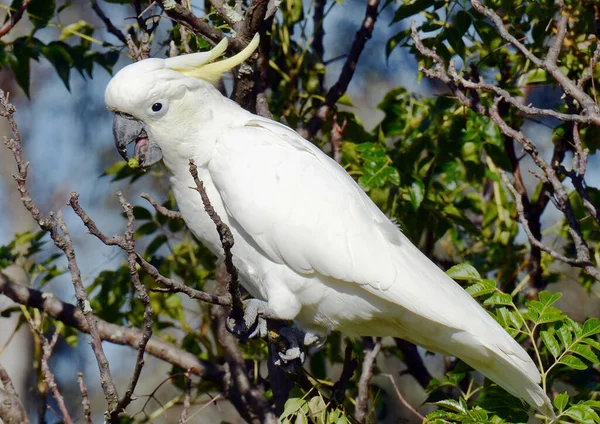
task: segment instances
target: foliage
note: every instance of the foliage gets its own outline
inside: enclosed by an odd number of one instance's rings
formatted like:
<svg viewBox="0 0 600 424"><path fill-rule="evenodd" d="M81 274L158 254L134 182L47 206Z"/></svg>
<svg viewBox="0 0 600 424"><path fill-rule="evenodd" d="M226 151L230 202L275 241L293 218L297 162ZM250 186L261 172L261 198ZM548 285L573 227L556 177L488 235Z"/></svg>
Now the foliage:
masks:
<svg viewBox="0 0 600 424"><path fill-rule="evenodd" d="M354 112L348 95L339 99L337 116L329 118L313 142L329 153L334 119L348 121L343 137L341 164L384 212L398 223L406 235L470 293L534 358L542 376L542 387L555 395L553 401L561 422L599 423L598 380L600 319L592 317L577 323L557 306L561 296L551 284L573 278L587 289L595 282L583 273L558 264L548 253L540 252L541 288L532 284L535 259L517 221L517 207L501 178L501 171L514 172L509 150L514 148L490 118L465 107L449 95L421 97L402 87L391 88L377 106L383 117L373 129L366 129ZM384 4L391 16L383 23L416 21L425 46L435 49L447 65L453 59L463 73L492 81L513 95L537 100L546 94L551 107L566 114L572 106L557 96L553 80L505 42L490 22L463 0L415 0ZM98 25L83 20L61 25L65 10L76 6L34 0L29 8L30 34L9 41L0 40L0 67L10 69L27 96L30 92L30 61L46 58L68 88L72 68L91 79L95 64L111 71L123 49L98 38ZM277 119L296 129L306 125L324 99L325 64L312 47L314 35L306 29L317 2L284 1L270 28L271 50L267 80L270 110ZM425 417L431 423L500 423L527 422L527 407L496 385L480 379L465 364L455 363L441 379L433 378L426 387L429 404L437 407ZM297 382L280 416L283 423L353 423L359 375L348 381L342 403L335 400L336 382L330 369L344 365L344 343L350 344L354 357L363 358L362 343L334 332L321 349L308 355L308 385ZM176 278L197 289L204 289L215 276L215 257L188 232L181 219L171 220L147 207L135 206L136 238L146 246L142 256L166 276ZM208 362L223 363L223 351L217 343L208 305L197 301L192 324L179 294L152 291L149 299L154 310L153 333ZM129 268L124 264L115 270L102 270L88 287L91 307L98 317L116 324L142 327L143 307L131 283ZM490 0L483 3L498 13L515 38L523 39L533 53L543 57L552 34L550 23L559 12L555 1L513 2ZM577 79L589 64L594 48L597 6L589 0L565 3L572 18L559 64L569 78ZM64 272L55 265L56 255L48 255L42 233L25 233L0 248L0 268L25 263L35 288ZM598 222L591 218L580 195L571 190L570 198L583 235L593 252L592 264L598 266L600 251ZM405 26L387 42L385 54L408 53L424 68L432 68L432 59L419 55L410 38L410 30ZM372 385L368 423L388 418L396 396ZM206 49L207 43L174 21L167 34L179 49ZM117 162L104 173L116 186L152 176ZM242 345L244 358L257 371L268 358L267 342L254 340ZM547 148L572 144L569 136L572 124L543 118L541 124L550 127L553 134ZM564 242L567 253L575 251L567 220L561 219L546 234ZM598 128L581 125L582 144L594 154L598 146ZM207 1L205 21L227 34L234 32ZM77 343L76 332L56 320L45 319L46 330L55 326L70 343ZM521 114L506 112L505 120L517 128L533 123ZM530 190L531 204L540 204L545 185L542 181ZM182 368L172 367L173 382L182 392L186 387ZM208 381L193 386L195 397L218 390ZM588 182L586 189L594 205L600 204L600 192ZM394 346L385 346L382 355L403 358L403 352ZM57 27L61 33L51 41L37 34ZM271 382L258 370L253 377L269 391ZM150 276L142 272L142 282L152 290L159 286ZM132 9L129 1L113 1L105 7ZM489 107L493 102L492 93L481 93L481 102ZM330 1L324 14L345 6ZM171 193L162 206L177 209ZM2 314L22 313L17 307ZM10 7L16 10L21 3L14 1Z"/></svg>

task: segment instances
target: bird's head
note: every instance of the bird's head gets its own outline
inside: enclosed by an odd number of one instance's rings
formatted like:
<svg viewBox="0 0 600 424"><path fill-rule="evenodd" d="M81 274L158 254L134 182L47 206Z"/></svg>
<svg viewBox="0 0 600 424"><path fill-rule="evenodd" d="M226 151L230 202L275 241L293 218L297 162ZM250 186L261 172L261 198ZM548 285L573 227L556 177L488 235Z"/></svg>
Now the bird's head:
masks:
<svg viewBox="0 0 600 424"><path fill-rule="evenodd" d="M160 161L163 156L163 150L169 148L171 144L176 142L178 128L186 128L186 120L195 120L194 109L198 104L198 96L213 91L212 86L218 82L222 75L247 59L258 47L259 40L258 33L245 49L236 55L227 59L215 61L225 53L228 43L226 37L210 51L162 59L154 58L143 60L127 66L118 72L110 81L105 92L105 104L114 114L113 133L116 146L122 157L127 160L127 146L135 141L134 162L141 167L148 167Z"/></svg>

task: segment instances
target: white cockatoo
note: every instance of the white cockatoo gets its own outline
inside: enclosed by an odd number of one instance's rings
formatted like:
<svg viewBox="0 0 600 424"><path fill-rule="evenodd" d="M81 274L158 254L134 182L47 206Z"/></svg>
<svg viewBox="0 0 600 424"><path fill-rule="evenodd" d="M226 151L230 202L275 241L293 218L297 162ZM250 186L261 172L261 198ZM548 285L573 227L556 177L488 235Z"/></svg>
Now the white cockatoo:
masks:
<svg viewBox="0 0 600 424"><path fill-rule="evenodd" d="M193 159L214 208L233 233L235 244L232 251L243 285L261 303L252 307L260 315L274 319L293 320L305 330L319 333L338 330L349 336L393 336L408 340L429 350L458 357L517 397L522 399L547 416L554 417L550 400L539 385L540 373L527 353L472 297L425 256L371 200L341 166L293 130L277 122L252 114L221 94L213 85L222 75L248 58L259 44L257 36L244 51L228 59L216 61L227 50L226 38L210 51L165 59L151 58L126 66L112 78L105 92L105 103L114 114L114 136L119 151L126 158L126 145L135 142L134 156L144 168L162 160L170 172L170 183L184 220L192 233L218 256L222 257L222 247L214 224L206 213L188 169L189 160Z"/></svg>

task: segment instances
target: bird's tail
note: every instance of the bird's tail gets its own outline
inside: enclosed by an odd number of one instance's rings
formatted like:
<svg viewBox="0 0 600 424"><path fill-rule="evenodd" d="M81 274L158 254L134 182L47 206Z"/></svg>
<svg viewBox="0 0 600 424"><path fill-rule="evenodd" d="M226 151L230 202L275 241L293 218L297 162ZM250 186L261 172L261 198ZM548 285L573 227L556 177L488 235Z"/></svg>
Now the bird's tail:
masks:
<svg viewBox="0 0 600 424"><path fill-rule="evenodd" d="M463 332L454 335L453 339L467 348L455 353L458 357L515 396L524 400L541 413L551 419L556 418L551 401L539 384L541 380L540 374L532 359L526 353L517 342L508 335L492 343L480 339L471 333Z"/></svg>

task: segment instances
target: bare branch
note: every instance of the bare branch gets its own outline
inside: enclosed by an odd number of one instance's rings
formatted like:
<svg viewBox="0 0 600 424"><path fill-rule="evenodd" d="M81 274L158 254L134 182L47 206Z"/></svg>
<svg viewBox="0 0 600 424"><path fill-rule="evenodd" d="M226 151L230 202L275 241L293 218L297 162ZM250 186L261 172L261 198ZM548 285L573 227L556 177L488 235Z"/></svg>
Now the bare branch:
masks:
<svg viewBox="0 0 600 424"><path fill-rule="evenodd" d="M216 44L226 36L209 24L201 20L197 17L188 9L174 1L165 2L164 0L157 0L157 2L163 9L168 16L175 21L185 26L191 30L197 35L214 44ZM246 47L246 43L242 40L232 36L229 40L229 45L234 52L239 52Z"/></svg>
<svg viewBox="0 0 600 424"><path fill-rule="evenodd" d="M242 416L249 420L252 414L257 415L259 423L277 423L277 418L265 397L263 389L250 381L238 341L227 329L226 324L228 316L227 309L216 305L212 309L212 320L219 343L223 349L225 359L230 369L234 390L229 397ZM207 194L203 183L199 178L197 168L193 160L189 160L189 170L197 187L190 187L200 194L205 211L214 223L220 238L225 257L224 263L217 266L217 287L216 294L223 297L228 291L231 297L232 316L243 317L244 310L239 287L238 271L233 262L233 256L231 250L234 244L234 238L228 226L214 209Z"/></svg>
<svg viewBox="0 0 600 424"><path fill-rule="evenodd" d="M238 272L233 262L232 250L234 243L234 238L228 226L220 217L214 209L206 192L203 182L199 179L196 165L190 158L189 165L189 170L197 187L191 189L196 190L200 195L206 212L214 223L220 238L221 243L224 251L224 260L228 275L229 275L228 290L231 296L232 315L238 317L243 317L244 310L240 292Z"/></svg>
<svg viewBox="0 0 600 424"><path fill-rule="evenodd" d="M59 332L56 328L50 341L45 336L40 328L36 324L28 313L24 313L26 319L33 333L39 338L42 347L41 366L41 370L45 381L48 387L52 392L62 415L62 421L66 424L73 424L73 421L67 408L63 397L56 382L54 375L50 368L49 363L53 350L58 340Z"/></svg>
<svg viewBox="0 0 600 424"><path fill-rule="evenodd" d="M92 424L91 408L88 394L87 387L84 381L82 372L78 372L77 375L78 384L82 395L82 402L81 402L84 414L86 424Z"/></svg>
<svg viewBox="0 0 600 424"><path fill-rule="evenodd" d="M316 0L315 2L313 14L313 39L311 45L316 58L322 63L324 62L324 55L325 53L323 41L325 34L323 23L324 21L326 0ZM319 81L319 91L320 93L324 92L324 75L321 73L318 77Z"/></svg>
<svg viewBox="0 0 600 424"><path fill-rule="evenodd" d="M424 416L421 414L405 400L400 391L395 381L393 376L390 374L386 375L390 380L394 388L397 397L400 402L416 417L422 422L426 421Z"/></svg>
<svg viewBox="0 0 600 424"><path fill-rule="evenodd" d="M117 193L121 205L127 216L127 226L124 235L122 249L126 251L127 255L127 263L134 287L138 294L140 301L144 305L143 328L142 337L138 346L138 354L135 367L129 384L124 395L119 402L115 410L111 412L112 419L118 420L118 415L130 404L136 386L144 364L144 355L148 341L152 335L153 313L153 309L146 288L141 282L137 268L137 255L135 250L134 229L134 218L132 205L125 200L121 192Z"/></svg>
<svg viewBox="0 0 600 424"><path fill-rule="evenodd" d="M192 383L190 370L188 370L186 374L187 381L186 382L185 392L183 404L183 407L178 424L183 424L187 421L189 414L190 406L191 389Z"/></svg>
<svg viewBox="0 0 600 424"><path fill-rule="evenodd" d="M49 232L54 244L65 253L68 261L68 267L71 274L76 298L80 309L88 324L90 334L92 339L91 343L99 368L101 385L110 410L114 408L119 400L115 385L110 373L110 367L102 346L96 323L96 318L91 309L83 283L68 229L62 220L62 216L59 211L55 219L53 213L48 220L42 214L32 199L26 184L28 163L24 161L20 136L18 129L13 117L16 110L14 106L10 104L6 95L0 89L0 115L6 118L11 128L14 138L5 138L5 144L13 153L18 170L18 174L14 176L21 199L23 204L42 230Z"/></svg>
<svg viewBox="0 0 600 424"><path fill-rule="evenodd" d="M557 34L544 61L536 56L523 44L518 40L505 28L501 17L492 10L485 6L478 0L471 0L471 4L474 9L491 20L496 28L501 37L507 41L520 51L523 55L539 68L546 70L560 85L567 95L571 96L578 101L585 111L588 116L598 116L598 112L596 102L561 71L556 62L566 31L568 16L565 10L562 10L557 25ZM594 118L597 126L600 118Z"/></svg>
<svg viewBox="0 0 600 424"><path fill-rule="evenodd" d="M342 155L343 133L348 123L347 119L344 120L341 126L337 123L337 114L335 114L333 118L333 124L330 133L330 141L332 148L332 155L335 161L339 164L342 160Z"/></svg>
<svg viewBox="0 0 600 424"><path fill-rule="evenodd" d="M10 17L6 23L0 28L0 38L7 34L21 19L24 13L29 6L32 0L24 0L21 5L18 9L10 12Z"/></svg>
<svg viewBox="0 0 600 424"><path fill-rule="evenodd" d="M0 364L0 419L6 424L30 424L27 414L22 404L6 369ZM2 276L0 273L0 280Z"/></svg>
<svg viewBox="0 0 600 424"><path fill-rule="evenodd" d="M317 110L315 114L311 119L304 130L300 132L303 137L310 139L317 133L324 123L328 116L330 111L346 91L353 76L360 56L367 42L371 37L378 14L379 0L368 0L364 19L357 33L341 72L336 83L330 88L326 95L325 101Z"/></svg>
<svg viewBox="0 0 600 424"><path fill-rule="evenodd" d="M96 14L102 21L106 26L108 32L112 34L119 39L122 43L128 45L127 40L123 32L118 29L106 15L103 11L98 4L97 0L91 0L91 5L92 9Z"/></svg>
<svg viewBox="0 0 600 424"><path fill-rule="evenodd" d="M144 259L140 255L136 253L136 262L153 278L158 282L166 286L172 292L180 292L184 293L193 299L197 299L209 303L218 304L224 306L229 306L231 302L230 296L217 296L198 290L192 288L180 282L168 278L161 275L158 269ZM126 242L123 236L119 235L108 237L99 230L95 223L83 209L79 203L77 193L72 193L69 204L82 221L92 235L96 237L105 244L111 246L118 246L125 250L127 249Z"/></svg>
<svg viewBox="0 0 600 424"><path fill-rule="evenodd" d="M218 341L223 350L224 359L229 366L232 383L228 397L240 414L249 422L273 424L277 423L277 418L265 397L263 389L250 380L238 340L227 330L226 325L228 314L227 308L215 305L211 310L211 320ZM216 294L221 296L228 292L228 288L231 277L225 265L221 263L217 265L216 276L217 283ZM255 420L252 415L257 416Z"/></svg>
<svg viewBox="0 0 600 424"><path fill-rule="evenodd" d="M359 423L363 423L367 419L369 410L369 404L370 382L372 378L376 359L381 349L381 338L376 338L374 344L372 338L364 337L363 340L365 351L365 356L362 365L361 377L360 377L358 385L358 395L356 401L355 418Z"/></svg>
<svg viewBox="0 0 600 424"><path fill-rule="evenodd" d="M519 221L522 225L528 237L530 243L547 253L553 258L564 262L573 266L584 267L592 264L586 263L580 260L567 257L557 252L545 245L532 234L527 218L525 216L523 205L521 197L503 170L499 172L504 183L511 192L515 199L518 217Z"/></svg>
<svg viewBox="0 0 600 424"><path fill-rule="evenodd" d="M28 307L32 307L44 312L53 318L84 333L89 333L89 325L81 310L69 303L64 302L51 293L45 293L10 281L7 277L0 273L0 293L5 295L17 303ZM220 365L201 360L195 355L187 352L172 344L153 336L147 343L146 351L153 356L184 369L190 369L192 373L215 383L225 382L226 375L224 369ZM101 340L116 344L130 346L137 349L143 336L143 331L137 328L121 326L96 318L97 327Z"/></svg>
<svg viewBox="0 0 600 424"><path fill-rule="evenodd" d="M154 208L158 213L170 219L182 219L182 216L180 212L167 209L167 208L161 205L148 193L142 193L141 197L148 201Z"/></svg>
<svg viewBox="0 0 600 424"><path fill-rule="evenodd" d="M346 394L347 387L358 365L357 359L352 357L353 347L351 342L348 342L345 349L344 361L342 371L338 381L335 384L332 390L332 399L339 405L343 404Z"/></svg>
<svg viewBox="0 0 600 424"><path fill-rule="evenodd" d="M427 369L417 349L416 345L403 339L395 338L396 345L403 355L403 361L406 365L407 369L401 372L400 375L409 374L413 376L421 386L425 389L433 378Z"/></svg>

